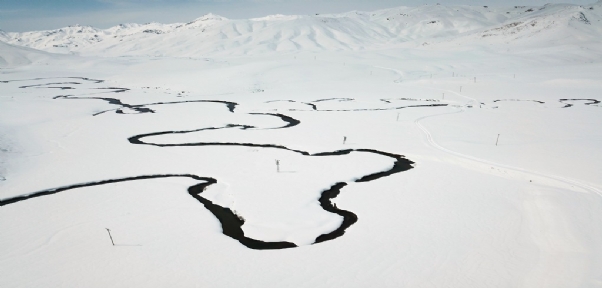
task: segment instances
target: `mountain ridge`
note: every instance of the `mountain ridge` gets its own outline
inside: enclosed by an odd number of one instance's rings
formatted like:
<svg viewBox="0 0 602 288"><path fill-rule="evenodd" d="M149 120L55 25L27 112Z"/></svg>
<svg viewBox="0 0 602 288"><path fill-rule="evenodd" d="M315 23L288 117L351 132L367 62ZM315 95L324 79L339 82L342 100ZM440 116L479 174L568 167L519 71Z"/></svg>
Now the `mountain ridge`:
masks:
<svg viewBox="0 0 602 288"><path fill-rule="evenodd" d="M395 46L441 45L467 43L482 45L496 45L501 43L522 42L527 45L544 47L558 41L588 42L599 41L602 30L602 0L589 5L549 4L542 6L516 6L505 8L493 8L485 6L460 6L426 5L415 7L397 7L369 12L355 11L335 14L313 15L269 15L264 17L247 19L230 19L210 13L188 22L167 24L155 23L138 24L134 23L122 24L105 29L100 29L90 26L74 25L54 30L0 33L0 39L8 43L56 53L113 56L178 56L187 57L211 55L249 55L273 52L322 51L357 51Z"/></svg>

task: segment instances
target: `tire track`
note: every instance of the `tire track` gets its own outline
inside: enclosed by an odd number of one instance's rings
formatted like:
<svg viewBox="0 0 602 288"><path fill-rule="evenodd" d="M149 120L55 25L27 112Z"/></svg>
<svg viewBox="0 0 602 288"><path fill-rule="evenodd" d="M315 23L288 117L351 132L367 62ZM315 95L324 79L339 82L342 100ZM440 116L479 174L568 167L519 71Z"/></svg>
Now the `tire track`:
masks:
<svg viewBox="0 0 602 288"><path fill-rule="evenodd" d="M496 167L536 176L549 179L570 185L576 186L581 188L584 190L597 194L602 197L602 191L595 187L569 178L553 175L526 169L503 164L468 155L453 151L443 147L436 142L431 134L426 127L419 122L428 118L465 112L464 107L457 107L458 111L425 116L418 118L414 122L417 127L423 132L429 145L436 149L455 156L491 166L496 166ZM453 93L463 97L470 98L451 91L448 92Z"/></svg>

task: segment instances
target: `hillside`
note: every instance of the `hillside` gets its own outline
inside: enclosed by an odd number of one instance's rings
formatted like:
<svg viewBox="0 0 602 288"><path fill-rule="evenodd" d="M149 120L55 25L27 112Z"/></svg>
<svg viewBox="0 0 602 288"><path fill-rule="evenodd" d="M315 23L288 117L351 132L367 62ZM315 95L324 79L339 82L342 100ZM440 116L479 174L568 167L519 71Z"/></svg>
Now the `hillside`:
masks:
<svg viewBox="0 0 602 288"><path fill-rule="evenodd" d="M31 64L35 62L45 61L51 58L56 58L57 56L49 53L25 47L21 47L9 44L2 41L2 36L0 33L0 67L8 67L24 65Z"/></svg>
<svg viewBox="0 0 602 288"><path fill-rule="evenodd" d="M123 24L106 29L76 25L54 30L13 33L7 33L5 37L8 43L58 53L79 53L83 55L122 56L167 56L190 57L209 55L252 55L270 52L322 51L366 50L399 45L423 45L454 41L464 44L481 44L518 43L546 47L551 43L561 43L599 42L602 31L602 1L584 6L564 4L536 7L516 6L508 8L496 8L484 6L459 6L425 5L417 7L401 7L369 12L356 11L338 14L298 16L275 15L259 18L238 20L228 19L217 15L209 14L186 23L162 24L158 23L136 24Z"/></svg>

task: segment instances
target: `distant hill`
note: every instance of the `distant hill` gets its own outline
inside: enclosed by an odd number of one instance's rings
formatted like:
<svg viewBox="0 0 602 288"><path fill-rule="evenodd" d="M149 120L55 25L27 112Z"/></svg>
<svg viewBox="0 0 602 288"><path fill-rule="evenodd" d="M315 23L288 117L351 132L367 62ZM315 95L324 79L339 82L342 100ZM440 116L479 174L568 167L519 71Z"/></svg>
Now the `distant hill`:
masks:
<svg viewBox="0 0 602 288"><path fill-rule="evenodd" d="M25 47L16 46L0 41L0 67L8 67L25 65L47 60L51 58L63 58L59 55L55 55L45 52ZM2 40L2 35L0 35L0 40Z"/></svg>
<svg viewBox="0 0 602 288"><path fill-rule="evenodd" d="M212 55L250 55L274 52L364 50L402 45L407 46L442 45L495 45L502 44L515 45L540 46L586 43L599 43L602 39L602 1L589 5L550 4L539 7L519 6L504 8L496 8L484 6L460 6L426 5L415 7L401 7L369 12L356 11L338 14L302 16L273 15L262 18L235 20L209 14L187 23L161 24L157 23L139 24L124 24L105 29L76 25L54 30L0 34L0 39L12 44L58 53L80 53L84 55L123 56L171 56L188 57Z"/></svg>

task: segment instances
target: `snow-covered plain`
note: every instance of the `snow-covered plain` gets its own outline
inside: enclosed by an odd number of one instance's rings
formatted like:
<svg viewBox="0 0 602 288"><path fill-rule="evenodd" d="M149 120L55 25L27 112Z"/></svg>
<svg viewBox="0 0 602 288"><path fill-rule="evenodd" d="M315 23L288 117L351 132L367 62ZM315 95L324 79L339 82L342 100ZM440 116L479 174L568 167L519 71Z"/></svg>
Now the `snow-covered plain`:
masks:
<svg viewBox="0 0 602 288"><path fill-rule="evenodd" d="M429 5L333 15L295 16L276 15L258 19L231 20L211 14L184 24L126 24L104 30L78 26L52 31L0 34L0 287L602 287L602 95L602 2L584 6L566 5L503 8ZM338 187L338 195L324 191Z"/></svg>

